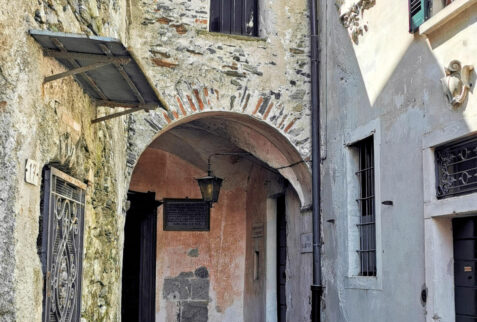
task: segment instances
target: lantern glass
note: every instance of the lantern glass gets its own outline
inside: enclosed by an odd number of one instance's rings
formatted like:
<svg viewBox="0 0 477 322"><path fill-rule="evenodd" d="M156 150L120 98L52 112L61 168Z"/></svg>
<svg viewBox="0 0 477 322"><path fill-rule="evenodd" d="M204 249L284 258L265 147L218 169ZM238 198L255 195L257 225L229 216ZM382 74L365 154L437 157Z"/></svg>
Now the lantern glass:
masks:
<svg viewBox="0 0 477 322"><path fill-rule="evenodd" d="M217 202L218 200L220 190L223 179L213 176L207 176L205 177L196 179L198 182L201 192L203 200L209 202Z"/></svg>

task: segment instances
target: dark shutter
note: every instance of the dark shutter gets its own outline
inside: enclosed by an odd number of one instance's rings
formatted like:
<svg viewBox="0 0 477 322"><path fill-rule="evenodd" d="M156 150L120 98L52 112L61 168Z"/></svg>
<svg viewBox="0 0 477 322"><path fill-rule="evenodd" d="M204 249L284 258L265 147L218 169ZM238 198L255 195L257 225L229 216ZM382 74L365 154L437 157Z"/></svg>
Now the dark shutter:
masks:
<svg viewBox="0 0 477 322"><path fill-rule="evenodd" d="M231 20L233 17L234 9L232 5L233 5L234 0L221 0L222 5L221 6L221 15L220 13L221 21L220 32L230 34L231 32Z"/></svg>
<svg viewBox="0 0 477 322"><path fill-rule="evenodd" d="M217 32L221 31L220 30L220 22L221 20L220 16L221 10L221 0L211 0L210 7L210 18L209 25L210 31Z"/></svg>
<svg viewBox="0 0 477 322"><path fill-rule="evenodd" d="M231 33L234 34L244 34L243 30L244 30L245 23L244 25L244 19L243 15L244 11L244 4L245 0L232 0L234 10L233 10L232 14Z"/></svg>
<svg viewBox="0 0 477 322"><path fill-rule="evenodd" d="M80 321L81 313L81 292L83 248L83 229L86 186L81 182L53 168L46 168L44 175L42 213L42 224L41 257L44 274L43 321Z"/></svg>
<svg viewBox="0 0 477 322"><path fill-rule="evenodd" d="M418 28L428 17L428 0L409 0L409 4L410 26L410 32L415 32Z"/></svg>
<svg viewBox="0 0 477 322"><path fill-rule="evenodd" d="M258 11L257 0L211 0L210 9L210 21L209 25L210 31L230 34L234 34L254 36L258 35L257 13Z"/></svg>

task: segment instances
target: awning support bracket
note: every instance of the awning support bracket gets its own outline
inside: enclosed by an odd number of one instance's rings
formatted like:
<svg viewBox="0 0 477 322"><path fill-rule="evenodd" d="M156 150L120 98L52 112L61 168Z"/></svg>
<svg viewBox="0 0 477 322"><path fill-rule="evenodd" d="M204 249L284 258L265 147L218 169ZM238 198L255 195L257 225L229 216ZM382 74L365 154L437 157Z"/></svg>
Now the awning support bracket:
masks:
<svg viewBox="0 0 477 322"><path fill-rule="evenodd" d="M81 75L93 89L103 100L108 100L107 96L104 94L91 77L86 74L81 74ZM62 43L56 38L52 38L51 40L54 44L61 52L66 53L67 53L67 51ZM75 68L79 68L81 66L73 59L68 59L69 63L73 65Z"/></svg>
<svg viewBox="0 0 477 322"><path fill-rule="evenodd" d="M122 107L121 111L91 120L92 124L108 120L139 111L150 111L159 107L167 111L167 105L145 74L138 61L119 39L104 37L39 30L29 30L30 35L41 45L44 56L54 58L67 69L55 74L44 77L43 84L66 77L72 76L90 98L96 107Z"/></svg>
<svg viewBox="0 0 477 322"><path fill-rule="evenodd" d="M148 111L153 110L158 107L157 105L153 104L147 104L143 105L139 105L135 108L131 108L124 111L112 114L92 120L91 123L93 124L111 119L119 117L125 115L131 114L135 112L143 110Z"/></svg>
<svg viewBox="0 0 477 322"><path fill-rule="evenodd" d="M52 81L66 77L78 74L81 74L91 70L97 69L103 67L103 66L111 64L110 62L99 62L90 65L76 68L60 73L45 77L43 83L51 82Z"/></svg>

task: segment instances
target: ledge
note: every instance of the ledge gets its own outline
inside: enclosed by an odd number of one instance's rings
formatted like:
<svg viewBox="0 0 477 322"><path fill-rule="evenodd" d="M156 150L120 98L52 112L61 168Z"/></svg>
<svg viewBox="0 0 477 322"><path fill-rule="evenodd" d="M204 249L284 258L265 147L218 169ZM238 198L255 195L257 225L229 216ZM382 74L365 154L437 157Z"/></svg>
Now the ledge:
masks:
<svg viewBox="0 0 477 322"><path fill-rule="evenodd" d="M472 5L477 3L477 0L456 0L441 10L422 24L419 28L419 35L427 35L439 29L449 21L464 11Z"/></svg>
<svg viewBox="0 0 477 322"><path fill-rule="evenodd" d="M260 42L266 42L267 40L266 38L262 38L258 37L241 35L232 34L228 34L216 32L212 32L204 30L197 30L197 35L208 36L224 38L239 40L245 41Z"/></svg>

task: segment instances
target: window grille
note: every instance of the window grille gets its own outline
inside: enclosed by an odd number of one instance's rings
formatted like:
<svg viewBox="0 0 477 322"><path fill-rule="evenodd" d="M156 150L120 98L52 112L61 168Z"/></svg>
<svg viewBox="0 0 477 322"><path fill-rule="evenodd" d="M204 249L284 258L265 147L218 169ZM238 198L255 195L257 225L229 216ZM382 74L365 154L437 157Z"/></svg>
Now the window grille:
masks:
<svg viewBox="0 0 477 322"><path fill-rule="evenodd" d="M231 34L235 34L251 36L258 36L258 21L257 17L258 9L257 0L211 0L210 9L210 31Z"/></svg>
<svg viewBox="0 0 477 322"><path fill-rule="evenodd" d="M364 276L376 276L376 247L375 206L374 164L374 157L373 136L358 142L353 146L358 150L359 156L359 170L355 173L358 177L360 190L358 201L360 212L360 219L357 225L359 232L360 242L358 252L360 263L360 271L359 275Z"/></svg>
<svg viewBox="0 0 477 322"><path fill-rule="evenodd" d="M83 243L83 230L85 199L85 184L73 178L54 168L45 169L43 188L42 215L39 245L41 245L40 253L44 275L43 316L43 321L79 321L81 316L81 290Z"/></svg>
<svg viewBox="0 0 477 322"><path fill-rule="evenodd" d="M438 199L448 198L454 196L472 193L477 191L477 136L460 140L435 148L436 172L436 194Z"/></svg>

